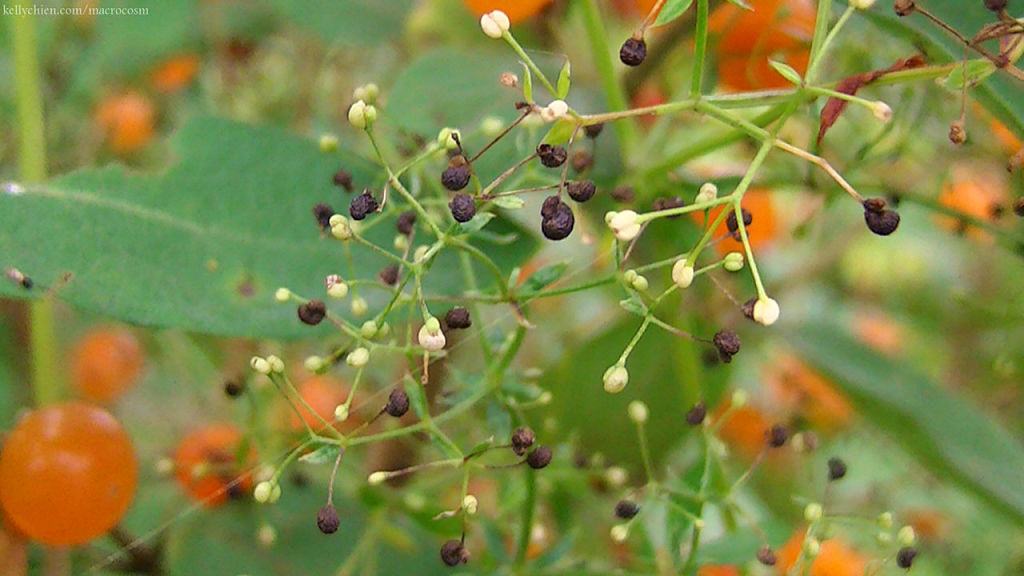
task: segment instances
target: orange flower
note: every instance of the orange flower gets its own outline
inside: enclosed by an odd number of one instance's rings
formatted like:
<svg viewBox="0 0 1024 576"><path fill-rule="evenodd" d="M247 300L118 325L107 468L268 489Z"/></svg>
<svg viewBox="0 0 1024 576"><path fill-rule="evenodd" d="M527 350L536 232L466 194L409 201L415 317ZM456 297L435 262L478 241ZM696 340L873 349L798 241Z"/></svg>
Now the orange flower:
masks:
<svg viewBox="0 0 1024 576"><path fill-rule="evenodd" d="M845 427L852 420L853 410L851 403L847 397L822 375L794 356L786 354L773 359L772 371L768 377L768 384L779 399L803 415L814 429L824 432L832 432Z"/></svg>
<svg viewBox="0 0 1024 576"><path fill-rule="evenodd" d="M200 59L194 54L183 54L166 60L153 69L150 75L150 81L157 91L165 93L174 93L186 88L193 80L200 66Z"/></svg>
<svg viewBox="0 0 1024 576"><path fill-rule="evenodd" d="M752 188L745 193L742 203L742 207L751 213L752 220L750 225L745 227L751 247L755 251L768 245L776 237L778 225L776 215L771 196L769 190ZM742 243L728 235L727 223L723 220L713 237L725 236L725 238L716 244L716 248L720 254L724 255L734 251L745 254ZM709 211L708 222L713 222L725 208L720 206ZM698 225L702 225L704 221L703 212L691 213L691 217Z"/></svg>
<svg viewBox="0 0 1024 576"><path fill-rule="evenodd" d="M718 36L717 52L719 76L722 86L728 91L743 91L791 87L790 83L770 66L768 59L781 60L802 74L806 69L809 58L809 45L815 22L815 10L812 0L760 0L753 3L754 11L745 10L731 3L724 3L710 16L709 29Z"/></svg>
<svg viewBox="0 0 1024 576"><path fill-rule="evenodd" d="M867 558L840 540L834 538L821 543L819 555L813 560L810 576L863 576L868 562ZM805 534L805 529L798 529L792 536L777 552L778 561L775 567L779 574L787 575L796 562L801 550Z"/></svg>
<svg viewBox="0 0 1024 576"><path fill-rule="evenodd" d="M104 134L110 149L117 154L126 155L139 151L152 139L154 133L155 111L152 101L146 96L137 92L129 91L109 96L104 99L96 110L94 118L98 127Z"/></svg>
<svg viewBox="0 0 1024 576"><path fill-rule="evenodd" d="M856 337L870 347L881 353L892 356L898 355L903 350L906 333L905 327L890 317L880 312L866 310L857 313L853 321L853 331Z"/></svg>
<svg viewBox="0 0 1024 576"><path fill-rule="evenodd" d="M289 409L289 429L295 432L305 431L304 423L314 430L321 430L324 426L320 419L330 422L334 422L336 406L345 402L348 396L348 388L340 381L329 376L319 375L310 378L296 387L299 394L313 410L316 415L300 403L296 404L302 419L293 410ZM361 424L362 420L353 414L343 423L336 423L336 428L352 428ZM352 405L353 412L358 406L358 394Z"/></svg>
<svg viewBox="0 0 1024 576"><path fill-rule="evenodd" d="M748 405L733 410L723 422L718 430L718 437L731 447L746 455L751 457L760 452L765 444L765 433L773 424L764 414L757 409ZM724 414L726 406L722 405L715 419L721 418Z"/></svg>
<svg viewBox="0 0 1024 576"><path fill-rule="evenodd" d="M1008 195L1003 177L964 167L954 167L952 180L944 188L938 199L942 205L980 220L991 220L996 214L995 210L1005 202ZM986 233L956 218L945 215L936 215L936 220L940 226L954 232L964 232L973 239L990 241L991 237Z"/></svg>
<svg viewBox="0 0 1024 576"><path fill-rule="evenodd" d="M697 576L739 576L739 571L736 566L730 565L705 565L697 568Z"/></svg>
<svg viewBox="0 0 1024 576"><path fill-rule="evenodd" d="M507 15L512 24L526 20L542 11L553 0L464 0L466 6L472 11L479 16L494 10L501 10Z"/></svg>

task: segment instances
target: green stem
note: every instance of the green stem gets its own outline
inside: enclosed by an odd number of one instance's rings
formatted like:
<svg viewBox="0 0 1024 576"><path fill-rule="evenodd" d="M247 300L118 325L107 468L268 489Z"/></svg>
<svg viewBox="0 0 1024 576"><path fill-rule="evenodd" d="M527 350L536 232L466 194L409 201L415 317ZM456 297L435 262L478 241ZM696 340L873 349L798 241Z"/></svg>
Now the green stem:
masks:
<svg viewBox="0 0 1024 576"><path fill-rule="evenodd" d="M587 37L590 45L590 49L602 86L609 110L613 112L624 111L628 109L627 100L615 72L614 62L611 56L611 50L607 42L607 35L595 0L581 0L579 3L581 7ZM633 150L638 138L636 127L633 123L615 123L616 134L622 151Z"/></svg>
<svg viewBox="0 0 1024 576"><path fill-rule="evenodd" d="M526 493L522 507L523 520L520 528L516 554L516 561L517 565L521 566L525 565L532 531L536 494L536 471L528 466L525 471Z"/></svg>
<svg viewBox="0 0 1024 576"><path fill-rule="evenodd" d="M828 31L828 22L832 0L818 0L817 4L815 30L813 34L810 55L810 61L813 67L821 58L825 47L825 42ZM815 78L814 69L810 65L803 80L807 84L813 83Z"/></svg>
<svg viewBox="0 0 1024 576"><path fill-rule="evenodd" d="M704 73L708 32L708 0L697 0L697 16L695 38L694 68L691 86L691 98L699 98L702 91L702 85Z"/></svg>
<svg viewBox="0 0 1024 576"><path fill-rule="evenodd" d="M813 79L817 76L816 72L824 56L827 52L829 47L839 32L856 9L851 3L841 16L837 23L832 28L818 46L812 46L812 51L813 57L805 75L805 83L811 83ZM825 12L823 18L819 8L818 22L825 21L827 26L827 12ZM816 41L818 36L817 24L816 22L815 39ZM831 4L830 0L827 2Z"/></svg>
<svg viewBox="0 0 1024 576"><path fill-rule="evenodd" d="M510 32L507 31L503 33L503 38L513 49L520 58L529 68L535 77L536 76L548 91L553 98L557 98L557 91L541 70L537 66L533 60L529 56Z"/></svg>

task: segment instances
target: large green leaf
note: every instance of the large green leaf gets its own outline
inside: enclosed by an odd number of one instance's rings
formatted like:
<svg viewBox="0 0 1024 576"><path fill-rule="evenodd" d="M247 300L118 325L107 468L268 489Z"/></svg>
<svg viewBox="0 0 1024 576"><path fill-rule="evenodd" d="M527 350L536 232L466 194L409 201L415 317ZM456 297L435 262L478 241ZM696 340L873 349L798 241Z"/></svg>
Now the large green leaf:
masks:
<svg viewBox="0 0 1024 576"><path fill-rule="evenodd" d="M310 208L324 200L343 212L350 197L331 184L331 176L342 163L358 186L380 186L380 170L352 153L342 153L343 160L320 152L316 143L276 129L250 126L211 118L197 118L185 126L174 139L181 160L161 175L139 175L118 166L80 172L13 194L9 185L0 194L0 239L5 261L32 276L40 287L53 286L68 271L72 280L57 289L60 297L79 307L140 325L181 327L198 332L255 337L294 338L322 333L297 322L293 306L275 305L271 294L281 285L312 298L323 293L323 277L334 272L350 276L341 244L320 236ZM527 258L537 246L533 236L499 217L486 228L497 235L513 235L521 240L502 246L479 240L480 246L507 271ZM351 247L357 277L370 279L386 264L383 258L357 246ZM458 294L463 288L457 275L431 274L427 286L431 290ZM369 240L389 248L395 228L383 222L366 233ZM10 281L0 283L0 296L39 297L45 289L28 292ZM455 255L443 254L435 269L451 269ZM365 296L383 295L371 290Z"/></svg>
<svg viewBox="0 0 1024 576"><path fill-rule="evenodd" d="M929 59L936 63L961 61L964 53L963 44L920 14L911 14L902 18L895 15L891 3L879 2L870 10L865 12L869 19L884 29L912 40L914 45L924 50ZM1005 73L997 73L968 92L993 115L1019 137L1024 137L1024 100L1020 97L1024 84ZM985 8L983 2L957 2L946 0L919 0L918 4L969 38L975 35L984 25L996 21L995 16Z"/></svg>
<svg viewBox="0 0 1024 576"><path fill-rule="evenodd" d="M864 417L920 458L940 477L951 479L969 488L989 502L999 511L1019 522L1024 521L1024 447L1003 428L964 398L943 389L904 363L881 355L830 324L806 323L788 338L807 361L839 384L855 401Z"/></svg>

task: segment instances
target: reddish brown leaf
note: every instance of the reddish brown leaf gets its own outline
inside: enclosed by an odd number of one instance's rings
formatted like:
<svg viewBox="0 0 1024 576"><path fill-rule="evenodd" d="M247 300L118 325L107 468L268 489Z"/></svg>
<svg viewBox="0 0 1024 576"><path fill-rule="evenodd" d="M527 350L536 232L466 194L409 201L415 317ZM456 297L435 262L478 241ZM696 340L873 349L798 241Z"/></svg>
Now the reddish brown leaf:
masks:
<svg viewBox="0 0 1024 576"><path fill-rule="evenodd" d="M923 55L916 55L909 58L899 60L888 68L850 76L840 81L834 89L838 92L854 96L860 88L875 81L886 74L919 67L924 65L925 61ZM817 141L819 145L828 129L834 124L849 102L841 98L831 97L826 103L821 112L819 131Z"/></svg>

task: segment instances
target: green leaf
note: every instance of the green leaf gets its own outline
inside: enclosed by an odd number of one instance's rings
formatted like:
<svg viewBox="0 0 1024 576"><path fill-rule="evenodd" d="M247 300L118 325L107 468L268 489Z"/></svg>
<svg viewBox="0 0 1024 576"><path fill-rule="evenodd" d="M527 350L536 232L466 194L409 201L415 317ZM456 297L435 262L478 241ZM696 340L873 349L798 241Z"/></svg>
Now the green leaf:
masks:
<svg viewBox="0 0 1024 576"><path fill-rule="evenodd" d="M768 61L770 66L786 79L796 85L800 85L802 81L800 74L796 70L784 63L776 60L769 59Z"/></svg>
<svg viewBox="0 0 1024 576"><path fill-rule="evenodd" d="M620 301L619 304L623 309L633 314L640 316L644 316L646 312L641 304L631 297Z"/></svg>
<svg viewBox="0 0 1024 576"><path fill-rule="evenodd" d="M317 465L332 463L336 460L340 450L339 446L332 444L324 444L313 451L301 456L299 460L308 464Z"/></svg>
<svg viewBox="0 0 1024 576"><path fill-rule="evenodd" d="M519 196L500 196L491 201L496 206L504 209L513 210L521 209L525 203Z"/></svg>
<svg viewBox="0 0 1024 576"><path fill-rule="evenodd" d="M692 4L694 0L667 0L658 15L654 23L655 27L668 23L682 15Z"/></svg>
<svg viewBox="0 0 1024 576"><path fill-rule="evenodd" d="M486 212L482 212L474 215L472 219L467 222L459 223L460 232L471 234L479 231L485 227L491 220L495 218L495 214Z"/></svg>
<svg viewBox="0 0 1024 576"><path fill-rule="evenodd" d="M420 420L424 420L429 415L427 399L424 393L422 384L411 376L404 379L404 388L409 398L411 406L414 412Z"/></svg>
<svg viewBox="0 0 1024 576"><path fill-rule="evenodd" d="M995 65L987 59L974 59L967 62L966 69L962 66L957 67L952 70L947 77L943 79L942 83L945 88L955 93L959 93L963 90L965 76L968 88L973 86L995 73L997 69Z"/></svg>
<svg viewBox="0 0 1024 576"><path fill-rule="evenodd" d="M567 118L562 118L555 122L555 123L544 137L541 142L552 145L559 145L567 142L575 130L577 125L574 120Z"/></svg>
<svg viewBox="0 0 1024 576"><path fill-rule="evenodd" d="M383 2L376 0L306 0L302 2L296 2L289 0L266 0L296 25L316 33L327 43L336 43L351 46L368 46L380 44L396 36L403 31L405 18L412 10L413 0L390 0Z"/></svg>
<svg viewBox="0 0 1024 576"><path fill-rule="evenodd" d="M832 379L849 394L865 417L871 419L877 429L886 432L929 466L940 477L954 481L970 489L993 505L995 509L1019 522L1024 521L1024 469L1024 446L994 420L964 398L950 393L904 363L879 354L831 324L813 322L804 324L799 331L791 335L790 340L806 361Z"/></svg>
<svg viewBox="0 0 1024 576"><path fill-rule="evenodd" d="M522 286L521 291L526 292L537 292L554 282L563 276L569 266L569 262L565 261L547 265L537 270L526 279Z"/></svg>
<svg viewBox="0 0 1024 576"><path fill-rule="evenodd" d="M556 88L556 98L563 99L568 95L571 84L571 68L570 61L567 59L558 76Z"/></svg>
<svg viewBox="0 0 1024 576"><path fill-rule="evenodd" d="M533 92L532 77L530 69L526 64L521 62L521 65L524 71L522 83L523 83L523 91L524 99L529 103L533 103Z"/></svg>

